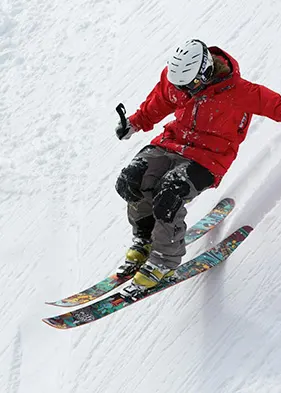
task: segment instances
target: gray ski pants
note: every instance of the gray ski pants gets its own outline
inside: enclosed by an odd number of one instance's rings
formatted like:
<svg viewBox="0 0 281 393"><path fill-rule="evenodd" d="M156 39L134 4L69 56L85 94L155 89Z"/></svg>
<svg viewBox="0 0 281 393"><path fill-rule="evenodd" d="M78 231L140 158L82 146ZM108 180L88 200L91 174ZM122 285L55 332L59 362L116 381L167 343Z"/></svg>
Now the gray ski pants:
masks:
<svg viewBox="0 0 281 393"><path fill-rule="evenodd" d="M184 158L180 155L152 145L148 145L139 152L127 167L123 169L116 183L116 191L128 202L127 209L128 219L133 228L133 236L152 240L152 250L149 259L152 263L174 269L181 263L181 258L186 252L184 240L186 229L185 217L187 213L185 206L187 200L191 200L213 184L214 176L205 168L191 160Z"/></svg>

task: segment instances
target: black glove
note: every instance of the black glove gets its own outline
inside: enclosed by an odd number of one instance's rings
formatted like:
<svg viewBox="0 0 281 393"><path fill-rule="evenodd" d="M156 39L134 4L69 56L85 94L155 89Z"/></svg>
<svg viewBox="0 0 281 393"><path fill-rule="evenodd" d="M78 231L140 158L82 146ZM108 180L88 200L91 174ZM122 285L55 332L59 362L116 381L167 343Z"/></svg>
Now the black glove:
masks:
<svg viewBox="0 0 281 393"><path fill-rule="evenodd" d="M119 139L122 140L129 139L133 134L134 133L138 131L138 130L133 127L130 122L129 119L126 119L126 128L124 128L120 121L115 129L116 134Z"/></svg>
<svg viewBox="0 0 281 393"><path fill-rule="evenodd" d="M115 132L117 136L120 140L127 139L131 137L133 133L137 132L138 130L132 126L128 118L125 117L126 111L124 106L121 102L116 108L116 110L120 117L120 121L115 129Z"/></svg>

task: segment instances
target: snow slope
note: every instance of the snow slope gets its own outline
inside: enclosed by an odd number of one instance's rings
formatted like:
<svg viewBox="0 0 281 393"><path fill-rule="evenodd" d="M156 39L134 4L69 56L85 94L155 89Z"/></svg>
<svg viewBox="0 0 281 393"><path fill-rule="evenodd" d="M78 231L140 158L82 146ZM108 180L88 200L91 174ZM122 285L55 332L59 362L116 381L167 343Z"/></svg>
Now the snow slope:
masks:
<svg viewBox="0 0 281 393"><path fill-rule="evenodd" d="M114 108L121 100L132 113L155 84L170 52L181 39L197 37L212 45L221 46L239 60L244 77L281 92L280 65L281 3L277 0L239 0L235 1L209 0L129 0L96 1L82 0L3 0L0 4L0 121L0 284L1 306L0 347L0 391L6 393L101 393L151 393L281 393L281 321L280 266L281 202L281 126L269 120L256 117L236 161L218 189L206 192L190 204L187 222L191 225L224 196L235 197L237 208L220 228L188 249L188 256L192 257L211 242L216 242L243 224L253 225L255 230L240 248L220 267L94 324L68 332L57 331L43 324L41 318L58 312L43 304L45 300L53 300L82 289L113 272L120 262L130 241L130 229L126 220L126 206L114 189L115 179L122 167L162 128L160 124L149 134L138 133L129 141L119 142L113 133L118 117Z"/></svg>

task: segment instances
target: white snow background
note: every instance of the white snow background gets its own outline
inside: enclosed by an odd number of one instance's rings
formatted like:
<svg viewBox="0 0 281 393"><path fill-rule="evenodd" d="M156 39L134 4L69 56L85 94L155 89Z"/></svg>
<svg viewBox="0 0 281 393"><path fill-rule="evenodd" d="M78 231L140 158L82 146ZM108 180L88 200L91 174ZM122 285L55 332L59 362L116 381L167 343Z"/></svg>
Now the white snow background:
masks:
<svg viewBox="0 0 281 393"><path fill-rule="evenodd" d="M114 109L119 102L124 102L128 113L133 113L156 83L170 53L178 43L189 38L200 38L210 45L220 46L239 60L243 77L281 92L281 0L141 0L51 0L1 0L0 5L0 255L0 293L1 297L0 328L0 392L9 393L281 393L281 124L256 116L237 159L218 189L207 191L190 204L187 222L190 226L224 196L236 199L236 209L218 229L188 248L186 261L244 224L251 224L255 229L242 246L221 266L95 323L69 331L55 330L42 323L41 318L55 314L61 310L43 304L47 300L55 300L87 287L114 272L122 260L132 234L126 218L126 205L114 190L115 181L120 171L142 147L161 131L162 123L150 133L140 133L121 143L113 133L119 117Z"/></svg>

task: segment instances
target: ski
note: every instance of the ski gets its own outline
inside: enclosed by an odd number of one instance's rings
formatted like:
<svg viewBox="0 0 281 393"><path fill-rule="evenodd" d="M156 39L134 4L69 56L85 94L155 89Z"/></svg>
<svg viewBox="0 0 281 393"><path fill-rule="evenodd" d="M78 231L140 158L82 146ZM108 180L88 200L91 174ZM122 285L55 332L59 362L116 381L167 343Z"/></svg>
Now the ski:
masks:
<svg viewBox="0 0 281 393"><path fill-rule="evenodd" d="M125 298L119 293L114 294L102 300L74 311L48 318L44 318L42 321L55 328L62 329L68 329L90 323L102 318L139 301L175 285L203 272L208 270L226 260L231 253L245 240L253 228L249 226L245 226L240 228L222 241L217 245L193 259L179 266L174 276L168 280L162 283L137 299Z"/></svg>
<svg viewBox="0 0 281 393"><path fill-rule="evenodd" d="M132 276L118 277L115 273L87 289L63 299L51 302L47 302L45 304L63 307L71 307L81 305L94 300L102 296L123 284L132 278ZM225 198L218 203L213 209L187 231L185 237L185 244L188 245L200 238L207 233L224 220L234 208L235 204L234 200L230 198Z"/></svg>

